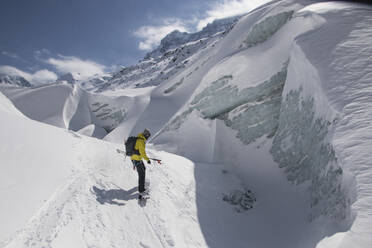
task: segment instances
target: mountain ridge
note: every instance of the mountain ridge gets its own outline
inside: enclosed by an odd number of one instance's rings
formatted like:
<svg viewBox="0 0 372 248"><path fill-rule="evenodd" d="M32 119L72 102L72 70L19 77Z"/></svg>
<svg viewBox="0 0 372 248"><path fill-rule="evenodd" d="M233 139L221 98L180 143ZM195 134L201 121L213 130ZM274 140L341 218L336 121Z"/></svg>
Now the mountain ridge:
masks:
<svg viewBox="0 0 372 248"><path fill-rule="evenodd" d="M24 115L32 119L63 128L58 129L27 120L27 124L15 117L3 118L7 130L0 130L1 137L15 144L25 135L34 139L40 132L43 140L26 150L20 168L36 153L38 162L26 168L40 168L56 161L45 151L45 162L40 154L45 150L64 158L61 167L65 164L77 166L60 191L56 190L47 205L31 201L33 206L44 207L24 229L25 217L11 231L22 230L6 243L7 247L20 247L31 240L38 246L54 246L58 242L78 240L81 246L113 244L113 247L129 246L182 247L225 247L342 248L368 248L372 245L371 191L372 185L370 124L372 116L370 77L370 63L372 34L370 8L360 8L359 4L343 2L321 2L284 0L271 2L243 16L228 30L194 41L186 34L172 33L177 39L164 43L169 49L159 57L141 61L101 80L75 84L55 84L31 89L0 87L3 92ZM123 142L127 137L142 132L146 127L152 131L147 147L150 156L165 160L165 165L147 165L153 195L142 209L135 201L136 174L129 159L123 161ZM7 150L0 149L1 157L7 158L6 170L11 171L17 163L18 148L14 145ZM58 144L62 151L49 147L48 139L43 130L67 144ZM248 210L244 210L245 192L252 192L258 199ZM10 187L10 180L0 180L2 189L8 187L13 194L19 189ZM0 95L2 109L9 108L10 102ZM32 130L8 131L13 126L23 126ZM9 173L14 180L22 180L22 173ZM103 240L91 235L98 232L105 233ZM90 193L91 186L96 186L101 193ZM14 206L19 200L7 195ZM70 161L65 161L68 153L74 154ZM57 176L51 172L47 173L52 179ZM28 190L37 192L36 188L30 186Z"/></svg>

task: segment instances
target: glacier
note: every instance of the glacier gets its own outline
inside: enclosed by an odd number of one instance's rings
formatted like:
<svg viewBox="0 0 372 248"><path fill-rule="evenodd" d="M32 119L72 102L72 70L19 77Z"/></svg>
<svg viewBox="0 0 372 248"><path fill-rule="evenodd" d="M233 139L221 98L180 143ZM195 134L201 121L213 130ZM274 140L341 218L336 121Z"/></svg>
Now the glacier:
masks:
<svg viewBox="0 0 372 248"><path fill-rule="evenodd" d="M0 194L5 203L1 206L0 247L202 247L369 248L372 244L371 192L372 184L370 127L371 121L372 29L369 5L347 2L316 2L283 0L267 3L244 15L214 22L199 32L192 34L175 31L166 36L158 47L137 64L83 82L66 80L43 86L21 85L15 80L0 85L1 139L10 141L1 148ZM136 203L136 175L129 160L124 158L123 141L148 127L153 134L148 145L149 155L163 160L163 165L155 164L147 166L152 197L144 207ZM93 186L104 192L98 196L91 190ZM98 201L99 196L107 201Z"/></svg>
<svg viewBox="0 0 372 248"><path fill-rule="evenodd" d="M274 16L270 16L265 19L261 22L254 25L249 33L247 37L243 42L244 46L248 48L264 42L265 41L269 38L284 25L292 18L294 11L290 11L288 12L283 12L278 14Z"/></svg>

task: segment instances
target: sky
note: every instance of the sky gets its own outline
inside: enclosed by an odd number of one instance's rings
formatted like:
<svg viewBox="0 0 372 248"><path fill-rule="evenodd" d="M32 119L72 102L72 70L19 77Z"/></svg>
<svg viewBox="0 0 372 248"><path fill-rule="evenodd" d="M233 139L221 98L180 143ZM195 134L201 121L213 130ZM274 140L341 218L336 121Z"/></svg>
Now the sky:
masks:
<svg viewBox="0 0 372 248"><path fill-rule="evenodd" d="M144 57L146 53L156 48L164 36L176 29L187 32L196 32L215 19L246 13L269 0L155 0L21 0L0 0L0 73L5 74L22 76L34 84L40 84L54 81L61 75L71 73L78 79L83 80L93 75L114 71L120 66L129 66L135 64Z"/></svg>

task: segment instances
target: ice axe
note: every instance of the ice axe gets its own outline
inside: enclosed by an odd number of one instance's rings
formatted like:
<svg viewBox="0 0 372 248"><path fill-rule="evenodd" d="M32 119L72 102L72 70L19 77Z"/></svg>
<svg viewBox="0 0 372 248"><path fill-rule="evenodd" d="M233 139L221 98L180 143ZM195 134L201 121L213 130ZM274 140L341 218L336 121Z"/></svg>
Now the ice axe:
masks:
<svg viewBox="0 0 372 248"><path fill-rule="evenodd" d="M161 165L162 164L160 159L152 158L148 158L151 160L155 161Z"/></svg>

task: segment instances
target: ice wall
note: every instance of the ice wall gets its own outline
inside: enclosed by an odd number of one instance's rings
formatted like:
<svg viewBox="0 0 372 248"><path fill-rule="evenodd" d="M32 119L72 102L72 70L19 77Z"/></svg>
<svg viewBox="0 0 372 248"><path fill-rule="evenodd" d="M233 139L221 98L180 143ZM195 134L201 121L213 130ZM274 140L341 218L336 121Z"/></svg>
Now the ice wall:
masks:
<svg viewBox="0 0 372 248"><path fill-rule="evenodd" d="M228 60L243 64L246 58L255 58L257 50L263 55L258 59L267 56L266 63L290 60L284 63L281 70L275 72L273 67L265 67L265 63L249 64L244 72L240 69L241 64L230 67L219 68L217 64L208 74L199 89L191 98L188 104L164 128L161 135L177 136L193 128L196 133L201 126L200 122L192 119L199 118L208 121L218 119L227 127L233 130L232 134L242 143L259 149L264 144L272 143L272 147L268 149L273 159L281 169L288 181L295 185L306 185L310 197L308 219L314 220L321 216L327 216L334 220L343 220L350 217L350 208L351 202L345 181L345 173L339 164L332 141L333 132L336 115L322 89L318 72L301 52L293 41L312 32L325 23L325 19L318 15L311 13L295 13L292 6L287 6L287 10L274 13L267 13L267 17L262 17L251 27L247 37L243 39L246 50L241 53L244 57L236 53L220 64L226 65ZM176 142L179 146L177 152L193 158L198 156L184 149L186 142L193 142L184 137L182 141L178 138ZM242 78L254 78L255 73L263 74L269 72L273 75L269 79L253 83L249 81L243 82ZM241 161L230 161L226 162L239 169L238 173L245 174ZM267 40L275 34L279 35L271 38L277 40L276 47L284 47L276 52L273 45ZM223 153L231 153L231 148L225 144L218 152ZM211 129L209 136L217 135L218 131ZM279 29L283 29L291 35L293 39L288 38L288 34ZM257 71L251 70L252 65L257 67ZM307 27L302 31L301 26ZM170 87L167 92L174 89ZM211 155L205 157L211 159Z"/></svg>
<svg viewBox="0 0 372 248"><path fill-rule="evenodd" d="M181 127L193 111L197 112L202 119L220 119L224 121L225 125L237 131L236 137L241 140L244 144L248 144L265 135L272 137L277 128L281 98L281 94L286 77L287 69L287 62L281 71L273 75L270 79L255 87L250 87L240 90L237 86L233 86L229 83L233 80L233 75L226 75L213 82L198 94L194 96L187 109L174 119L170 123L165 129L168 131L175 130Z"/></svg>
<svg viewBox="0 0 372 248"><path fill-rule="evenodd" d="M271 150L274 159L285 172L288 180L296 184L301 184L305 182L310 182L309 190L310 192L312 212L309 216L311 220L322 215L333 217L339 219L345 219L350 205L350 203L342 188L342 181L343 171L338 164L332 144L330 142L330 133L333 127L331 122L323 117L317 115L314 106L314 97L303 97L302 92L302 88L295 90L291 90L285 97L281 105L279 125L274 138Z"/></svg>
<svg viewBox="0 0 372 248"><path fill-rule="evenodd" d="M268 39L274 34L284 25L291 19L294 13L294 11L287 11L275 15L273 16L266 17L265 19L258 23L253 26L249 32L246 39L243 42L242 47L246 47L249 48L264 42Z"/></svg>
<svg viewBox="0 0 372 248"><path fill-rule="evenodd" d="M305 60L315 68L319 76L319 80L312 80L318 83L323 97L319 98L314 102L316 106L316 112L322 116L327 116L322 99L328 101L328 106L333 108L337 114L331 141L339 164L343 171L343 178L346 184L344 188L352 199L351 212L353 218L350 225L346 230L322 241L316 248L367 248L372 247L372 179L372 161L371 157L372 143L371 133L372 111L371 97L372 93L371 83L372 73L372 27L371 6L348 3L343 2L338 4L320 3L309 6L307 10L321 14L327 18L328 22L320 29L308 36L303 37L296 42L295 57L299 58L302 52ZM290 75L296 77L290 80L293 89L299 85L294 82L301 83L305 93L316 97L320 95L318 90L308 86L308 82L297 80L301 74L307 73L311 67L299 66L296 73L292 68Z"/></svg>
<svg viewBox="0 0 372 248"><path fill-rule="evenodd" d="M310 193L312 210L310 216L310 221L322 215L330 217L340 223L344 222L350 224L352 220L351 206L354 195L354 189L353 180L349 173L344 168L339 158L341 154L337 153L335 147L334 136L341 114L335 110L327 90L327 82L321 70L326 70L328 63L319 66L320 62L312 62L309 58L310 54L314 56L314 50L304 52L302 48L304 41L309 40L306 33L293 44L288 71L287 80L283 92L278 129L274 137L273 144L271 150L274 159L284 171L289 181L295 184L309 184L308 189ZM332 49L320 49L323 54L315 57L323 56ZM324 47L323 43L318 48ZM331 54L325 55L330 58Z"/></svg>
<svg viewBox="0 0 372 248"><path fill-rule="evenodd" d="M127 115L127 111L126 109L122 107L112 106L113 105L107 102L94 101L91 105L92 110L91 111L93 115L97 118L97 122L100 123L103 128L108 132L112 131L114 129L121 123L124 121Z"/></svg>

